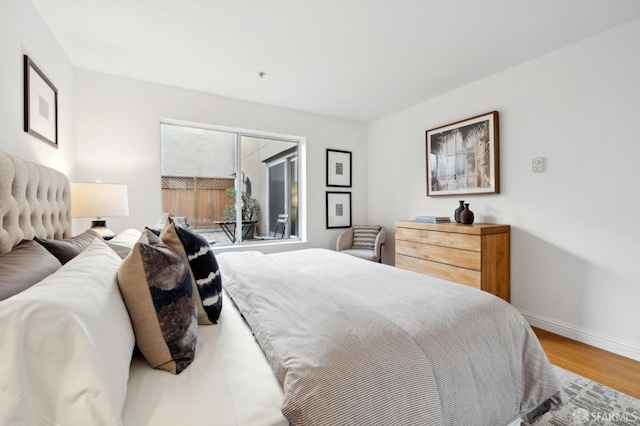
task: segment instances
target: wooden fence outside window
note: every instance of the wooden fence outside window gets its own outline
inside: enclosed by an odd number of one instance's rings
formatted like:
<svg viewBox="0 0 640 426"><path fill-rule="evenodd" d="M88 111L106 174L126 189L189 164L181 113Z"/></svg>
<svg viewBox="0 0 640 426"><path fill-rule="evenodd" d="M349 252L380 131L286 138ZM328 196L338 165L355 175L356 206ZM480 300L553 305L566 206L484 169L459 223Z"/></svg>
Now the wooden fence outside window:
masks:
<svg viewBox="0 0 640 426"><path fill-rule="evenodd" d="M215 221L222 220L225 205L233 205L234 201L225 195L226 190L234 187L234 178L175 177L171 176L162 176L162 200L163 212L171 213L175 216L182 216L187 217L190 227L200 229L216 228Z"/></svg>

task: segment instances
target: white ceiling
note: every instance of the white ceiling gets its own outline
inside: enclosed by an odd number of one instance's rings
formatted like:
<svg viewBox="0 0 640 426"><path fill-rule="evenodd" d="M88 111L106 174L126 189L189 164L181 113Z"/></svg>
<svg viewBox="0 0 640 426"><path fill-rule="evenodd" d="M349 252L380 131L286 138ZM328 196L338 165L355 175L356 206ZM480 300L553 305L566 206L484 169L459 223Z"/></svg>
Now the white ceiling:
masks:
<svg viewBox="0 0 640 426"><path fill-rule="evenodd" d="M234 0L32 0L73 63L78 68L256 102L367 122L398 111L618 25L640 17L640 1L633 0ZM259 70L267 73L263 79L258 77Z"/></svg>

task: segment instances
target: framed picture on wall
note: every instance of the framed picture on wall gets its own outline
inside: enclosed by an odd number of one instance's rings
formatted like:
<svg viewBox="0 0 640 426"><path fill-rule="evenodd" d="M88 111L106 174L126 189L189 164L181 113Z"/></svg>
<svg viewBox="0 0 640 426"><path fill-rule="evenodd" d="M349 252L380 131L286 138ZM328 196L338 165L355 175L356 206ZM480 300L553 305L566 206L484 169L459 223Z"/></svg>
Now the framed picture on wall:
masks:
<svg viewBox="0 0 640 426"><path fill-rule="evenodd" d="M326 186L333 187L352 187L352 165L351 152L329 149L326 150L326 163L327 167L326 180Z"/></svg>
<svg viewBox="0 0 640 426"><path fill-rule="evenodd" d="M427 169L426 173L427 191L427 196L473 194L492 194L499 193L499 147L498 112L494 111L426 131L426 151Z"/></svg>
<svg viewBox="0 0 640 426"><path fill-rule="evenodd" d="M326 191L326 229L335 228L347 228L351 227L352 216L351 211L351 192L332 192Z"/></svg>
<svg viewBox="0 0 640 426"><path fill-rule="evenodd" d="M57 89L53 84L28 56L24 54L24 131L35 137L58 147L58 93Z"/></svg>

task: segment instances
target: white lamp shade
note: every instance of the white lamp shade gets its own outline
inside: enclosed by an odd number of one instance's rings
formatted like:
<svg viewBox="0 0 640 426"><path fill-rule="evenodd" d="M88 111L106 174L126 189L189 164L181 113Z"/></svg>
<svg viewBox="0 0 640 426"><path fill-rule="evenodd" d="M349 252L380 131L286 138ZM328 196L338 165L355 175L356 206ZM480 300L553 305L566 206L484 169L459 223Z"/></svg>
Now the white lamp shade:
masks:
<svg viewBox="0 0 640 426"><path fill-rule="evenodd" d="M128 197L127 186L120 184L112 184L96 182L90 183L71 183L71 217L102 217L125 216L129 216Z"/></svg>

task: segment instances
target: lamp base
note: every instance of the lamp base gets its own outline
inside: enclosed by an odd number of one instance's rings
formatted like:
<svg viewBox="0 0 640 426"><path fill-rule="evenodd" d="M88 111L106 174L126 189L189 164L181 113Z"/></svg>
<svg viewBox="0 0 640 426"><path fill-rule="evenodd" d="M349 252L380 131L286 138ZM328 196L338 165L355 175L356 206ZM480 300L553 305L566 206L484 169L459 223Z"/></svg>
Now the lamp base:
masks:
<svg viewBox="0 0 640 426"><path fill-rule="evenodd" d="M109 240L115 237L115 233L106 226L106 220L93 220L91 223L91 230L97 233L105 240Z"/></svg>

